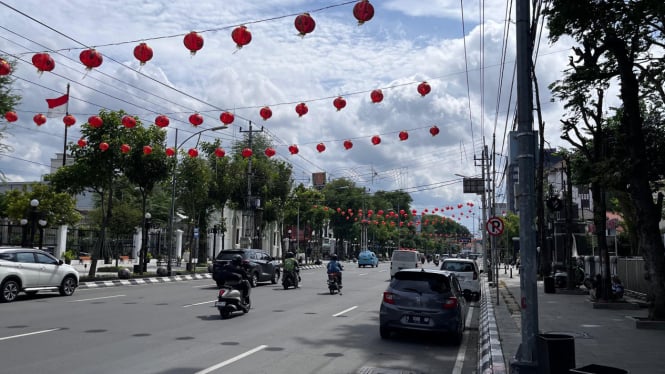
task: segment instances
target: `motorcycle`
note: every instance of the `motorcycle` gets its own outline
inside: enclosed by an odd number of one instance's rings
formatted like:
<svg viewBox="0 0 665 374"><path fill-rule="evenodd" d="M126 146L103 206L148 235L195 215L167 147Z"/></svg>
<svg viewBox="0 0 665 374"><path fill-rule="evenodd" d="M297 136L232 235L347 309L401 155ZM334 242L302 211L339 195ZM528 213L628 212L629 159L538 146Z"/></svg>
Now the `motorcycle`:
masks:
<svg viewBox="0 0 665 374"><path fill-rule="evenodd" d="M299 270L297 269L294 271L285 271L282 279L282 283L283 287L285 290L289 288L290 287L298 288L298 284L300 279Z"/></svg>
<svg viewBox="0 0 665 374"><path fill-rule="evenodd" d="M246 285L247 295L243 298L242 291L237 288L240 282L248 282L245 280L235 282L225 282L225 284L221 286L218 296L218 300L215 304L219 311L222 319L228 319L232 313L242 311L244 315L251 309L250 290L252 288Z"/></svg>
<svg viewBox="0 0 665 374"><path fill-rule="evenodd" d="M328 280L327 282L330 294L332 295L336 292L339 292L341 295L341 290L342 286L338 282L338 277L339 273L329 273L328 276Z"/></svg>
<svg viewBox="0 0 665 374"><path fill-rule="evenodd" d="M566 288L568 285L568 272L564 269L560 268L556 269L554 274L555 286L558 288ZM575 275L573 280L574 282L575 289L583 284L586 286L584 270L580 267L574 267L574 273Z"/></svg>

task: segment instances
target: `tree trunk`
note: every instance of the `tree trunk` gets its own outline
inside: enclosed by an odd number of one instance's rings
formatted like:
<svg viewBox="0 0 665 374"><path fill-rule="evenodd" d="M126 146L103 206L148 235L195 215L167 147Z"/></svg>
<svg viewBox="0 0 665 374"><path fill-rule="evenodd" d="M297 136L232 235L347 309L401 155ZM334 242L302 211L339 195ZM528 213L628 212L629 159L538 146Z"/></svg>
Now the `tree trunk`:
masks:
<svg viewBox="0 0 665 374"><path fill-rule="evenodd" d="M609 261L609 255L606 238L606 211L605 192L598 182L592 182L591 186L591 190L593 201L593 210L595 230L601 262L601 283L598 287L596 298L607 301L610 299L611 285Z"/></svg>

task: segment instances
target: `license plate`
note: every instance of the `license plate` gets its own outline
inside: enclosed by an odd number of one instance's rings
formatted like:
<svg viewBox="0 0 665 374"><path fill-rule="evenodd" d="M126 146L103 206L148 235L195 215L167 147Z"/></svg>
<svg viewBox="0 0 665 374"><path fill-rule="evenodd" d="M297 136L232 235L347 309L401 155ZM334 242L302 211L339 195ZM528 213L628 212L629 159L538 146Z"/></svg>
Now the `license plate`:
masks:
<svg viewBox="0 0 665 374"><path fill-rule="evenodd" d="M430 317L425 316L421 316L410 315L406 316L406 321L407 323L416 324L429 324L430 320Z"/></svg>
<svg viewBox="0 0 665 374"><path fill-rule="evenodd" d="M222 301L217 301L215 304L216 307L221 307L226 306L226 302Z"/></svg>

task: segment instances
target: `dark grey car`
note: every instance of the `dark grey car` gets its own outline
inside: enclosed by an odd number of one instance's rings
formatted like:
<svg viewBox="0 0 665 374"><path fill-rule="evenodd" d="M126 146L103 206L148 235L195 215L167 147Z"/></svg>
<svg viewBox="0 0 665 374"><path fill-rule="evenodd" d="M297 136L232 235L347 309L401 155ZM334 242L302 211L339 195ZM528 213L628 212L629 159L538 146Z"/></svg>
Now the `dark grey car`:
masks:
<svg viewBox="0 0 665 374"><path fill-rule="evenodd" d="M425 269L406 269L397 272L384 293L380 309L380 334L383 339L390 338L393 331L407 330L439 333L452 337L454 344L460 344L463 336L468 308L467 302L460 287L459 283L454 274L446 271Z"/></svg>
<svg viewBox="0 0 665 374"><path fill-rule="evenodd" d="M231 261L235 255L240 255L243 260L243 264L248 274L250 283L253 288L260 282L269 282L276 284L280 276L280 270L278 261L266 252L260 249L237 249L233 250L223 250L217 255L213 267L213 278L220 287L222 283L219 277L222 267Z"/></svg>

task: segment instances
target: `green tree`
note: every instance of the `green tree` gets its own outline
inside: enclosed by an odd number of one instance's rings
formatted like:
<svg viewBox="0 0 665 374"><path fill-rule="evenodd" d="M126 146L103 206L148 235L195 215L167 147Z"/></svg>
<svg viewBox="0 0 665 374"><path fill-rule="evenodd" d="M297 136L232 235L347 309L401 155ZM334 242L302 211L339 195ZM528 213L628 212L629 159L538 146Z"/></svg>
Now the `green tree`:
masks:
<svg viewBox="0 0 665 374"><path fill-rule="evenodd" d="M47 184L33 183L29 191L27 188L20 190L11 190L7 191L3 194L3 200L7 203L6 216L13 220L17 221L23 218L28 218L30 207L30 201L36 198L39 202L38 210L45 215L45 219L50 226L69 225L73 225L77 223L81 220L81 215L75 208L75 199L65 193L59 193L55 191Z"/></svg>
<svg viewBox="0 0 665 374"><path fill-rule="evenodd" d="M5 113L9 111L13 111L15 107L21 102L21 96L14 93L12 86L15 80L11 74L4 76L0 76L0 113ZM11 144L6 143L6 138L7 123L3 116L0 125L0 154L6 153L12 150ZM14 71L16 64L16 60L10 60L0 56L0 57L10 63L12 71ZM5 180L4 172L0 169L0 180Z"/></svg>
<svg viewBox="0 0 665 374"><path fill-rule="evenodd" d="M649 281L650 319L665 320L665 249L658 226L662 214L663 194L658 192L652 178L654 174L646 147L647 131L642 106L645 102L648 108L662 112L665 93L663 89L665 61L662 51L663 21L665 17L665 4L661 1L636 1L628 2L620 0L601 1L581 0L577 1L553 0L546 12L551 40L555 42L562 36L569 36L579 44L573 50L576 56L570 60L575 67L564 72L564 84L574 89L592 90L600 84L610 85L617 80L620 85L621 115L616 134L616 143L625 145L623 168L615 170L615 176L625 188L637 215L633 216L639 244L645 261ZM664 170L659 170L659 179L663 179ZM657 198L652 197L657 192Z"/></svg>

